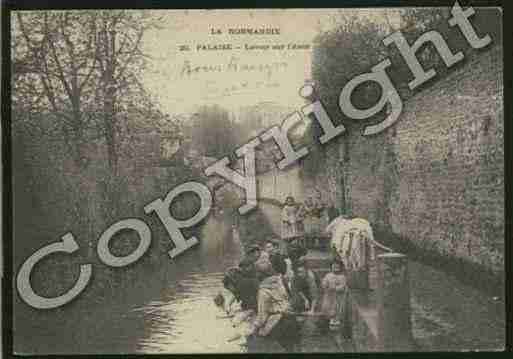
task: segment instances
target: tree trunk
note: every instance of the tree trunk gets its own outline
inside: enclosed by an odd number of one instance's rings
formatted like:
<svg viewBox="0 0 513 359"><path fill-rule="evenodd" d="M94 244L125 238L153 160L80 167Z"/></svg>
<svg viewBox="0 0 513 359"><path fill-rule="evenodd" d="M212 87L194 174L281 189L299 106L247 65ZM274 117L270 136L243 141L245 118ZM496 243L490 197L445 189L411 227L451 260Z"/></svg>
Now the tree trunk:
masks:
<svg viewBox="0 0 513 359"><path fill-rule="evenodd" d="M104 105L104 113L105 135L107 150L109 168L114 175L118 174L117 173L118 156L116 146L116 131L114 103L114 99L111 94L107 94Z"/></svg>

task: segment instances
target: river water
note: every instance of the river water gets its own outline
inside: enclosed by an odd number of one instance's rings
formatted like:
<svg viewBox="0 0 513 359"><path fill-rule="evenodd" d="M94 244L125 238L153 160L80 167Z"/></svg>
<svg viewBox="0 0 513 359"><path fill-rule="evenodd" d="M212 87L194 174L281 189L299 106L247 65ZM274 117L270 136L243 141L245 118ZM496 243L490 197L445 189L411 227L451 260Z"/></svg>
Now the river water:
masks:
<svg viewBox="0 0 513 359"><path fill-rule="evenodd" d="M238 263L241 257L241 245L236 231L232 228L230 219L225 217L212 216L203 227L200 244L160 267L157 273L151 273L145 278L133 282L133 288L125 289L116 296L98 306L90 303L90 313L77 320L69 320L73 310L73 305L66 307L54 314L35 311L21 315L18 320L24 320L23 331L14 334L14 348L16 353L48 354L91 353L182 353L241 352L245 349L236 342L228 343L226 339L235 333L230 320L217 318L223 313L213 304L213 297L223 289L221 280L225 269Z"/></svg>
<svg viewBox="0 0 513 359"><path fill-rule="evenodd" d="M244 349L235 342L229 343L226 339L234 334L230 320L217 318L222 314L215 306L213 302L213 297L222 290L222 282L223 273L226 268L237 264L241 256L241 245L236 232L228 225L228 221L221 221L216 218L211 218L204 228L202 237L204 241L194 254L177 260L177 264L188 270L185 274L161 292L161 297L132 310L126 319L136 321L142 321L147 329L143 337L136 339L137 343L135 350L140 353L177 353L240 352Z"/></svg>
<svg viewBox="0 0 513 359"><path fill-rule="evenodd" d="M232 219L222 216L211 216L203 228L201 244L163 265L157 273L144 276L133 283L133 287L121 292L107 304L91 305L90 313L77 320L60 322L49 314L45 318L38 312L23 317L25 321L30 320L29 329L25 324L23 333L15 333L15 352L39 354L80 353L238 353L246 351L238 342L229 343L227 339L235 333L230 320L217 318L222 314L213 303L213 297L223 289L221 281L224 269L237 264L241 256L241 245L237 230L231 228ZM499 349L504 344L504 303L493 299L436 269L419 263L410 262L413 331L421 350ZM277 209L266 205L262 206L271 226L276 225ZM66 317L66 311L73 311L72 307L62 309L60 318ZM259 231L259 227L250 230Z"/></svg>

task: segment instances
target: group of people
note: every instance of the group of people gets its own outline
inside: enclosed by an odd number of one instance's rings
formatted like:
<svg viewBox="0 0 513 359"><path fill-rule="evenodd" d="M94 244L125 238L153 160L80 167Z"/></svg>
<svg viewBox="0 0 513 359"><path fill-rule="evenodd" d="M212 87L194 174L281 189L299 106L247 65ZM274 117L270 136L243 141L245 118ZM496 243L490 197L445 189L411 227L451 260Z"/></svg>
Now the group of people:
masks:
<svg viewBox="0 0 513 359"><path fill-rule="evenodd" d="M262 248L256 245L249 246L244 257L237 267L232 267L227 270L223 279L223 285L232 295L232 300L226 301L220 293L214 301L229 314L234 312L232 308L235 301L240 304L238 323L244 322L249 323L242 334L247 338L246 343L250 352L252 345L262 348L268 348L266 341L278 342L284 350L290 352L298 351L301 340L301 317L313 316L321 330L327 330L331 326L339 325L344 312L346 289L346 277L343 263L339 261L333 262L330 272L320 281L315 272L310 269L304 257L307 249L296 244L290 245L286 256L280 253L278 242L272 238L266 242Z"/></svg>
<svg viewBox="0 0 513 359"><path fill-rule="evenodd" d="M369 259L374 256L372 243L374 239L369 222L360 218L350 218L345 215L339 215L338 211L332 207L327 209L328 221L324 224L319 220L324 209L310 197L302 204L297 204L293 197L288 196L284 204L281 212L282 230L280 239L270 238L261 246L254 244L247 247L244 257L237 267L228 268L223 279L224 288L231 294L231 300L227 301L221 293L215 299L215 303L229 315L238 312L234 325L246 324L240 336L245 338L250 352L252 344L257 347L270 347L264 341L278 342L287 352L299 351L298 346L301 341L301 318L309 316L314 317L319 330L325 331L332 327L342 327L344 335L349 336L347 302L348 286L368 289L367 274ZM330 271L321 281L315 272L309 268L305 256L307 252L304 238L322 238L322 234L331 239L329 248L333 251ZM239 310L233 310L233 303L239 303ZM359 283L354 278L363 278Z"/></svg>
<svg viewBox="0 0 513 359"><path fill-rule="evenodd" d="M311 247L320 246L323 244L321 240L322 236L322 229L326 226L325 209L321 201L315 199L311 196L306 199L304 203L299 203L295 201L294 197L288 196L282 209L281 216L281 222L282 224L281 231L283 243L282 244L282 253L286 252L286 247L289 242L297 240L301 241L304 246Z"/></svg>

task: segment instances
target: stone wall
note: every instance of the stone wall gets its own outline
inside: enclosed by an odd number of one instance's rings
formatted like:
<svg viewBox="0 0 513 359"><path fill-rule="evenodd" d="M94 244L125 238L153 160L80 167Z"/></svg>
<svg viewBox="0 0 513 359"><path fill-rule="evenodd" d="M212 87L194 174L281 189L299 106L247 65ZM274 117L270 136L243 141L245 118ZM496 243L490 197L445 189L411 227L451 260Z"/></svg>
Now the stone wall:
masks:
<svg viewBox="0 0 513 359"><path fill-rule="evenodd" d="M382 227L401 238L411 241L417 247L451 258L457 257L496 272L502 272L504 260L504 189L502 47L497 45L475 55L454 69L445 78L435 78L432 83L403 103L404 107L397 123L385 132L374 136L362 137L361 131L349 129L345 134L325 147L326 155L325 169L314 178L304 182L306 186L322 189L323 199L340 208L351 211L354 215L368 218L375 226Z"/></svg>

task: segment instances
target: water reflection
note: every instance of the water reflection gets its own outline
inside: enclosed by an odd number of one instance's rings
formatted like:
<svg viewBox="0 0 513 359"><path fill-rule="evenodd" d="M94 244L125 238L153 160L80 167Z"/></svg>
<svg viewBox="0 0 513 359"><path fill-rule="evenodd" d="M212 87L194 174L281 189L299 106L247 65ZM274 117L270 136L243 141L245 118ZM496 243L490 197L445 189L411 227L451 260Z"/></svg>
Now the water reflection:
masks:
<svg viewBox="0 0 513 359"><path fill-rule="evenodd" d="M138 339L136 350L141 353L210 353L215 352L236 353L244 350L236 341L231 343L226 340L235 334L230 320L217 318L222 313L214 306L213 297L222 290L222 278L224 269L237 263L241 254L241 249L237 234L233 232L229 222L211 218L204 228L202 236L203 240L199 248L183 258L177 260L177 265L188 270L184 277L172 284L163 292L160 300L152 301L130 312L144 321L145 331L145 337Z"/></svg>

